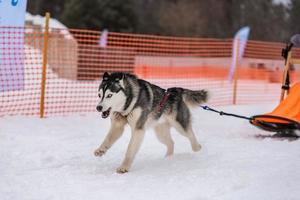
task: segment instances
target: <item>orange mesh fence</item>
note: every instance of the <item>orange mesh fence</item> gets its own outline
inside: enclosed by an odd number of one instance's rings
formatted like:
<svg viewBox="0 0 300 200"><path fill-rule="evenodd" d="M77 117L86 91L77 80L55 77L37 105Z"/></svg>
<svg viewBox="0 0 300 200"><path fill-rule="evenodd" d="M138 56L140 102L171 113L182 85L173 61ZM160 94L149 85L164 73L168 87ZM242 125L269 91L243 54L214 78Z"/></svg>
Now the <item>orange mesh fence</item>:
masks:
<svg viewBox="0 0 300 200"><path fill-rule="evenodd" d="M97 91L101 76L105 72L122 71L136 74L140 78L147 80L165 88L177 86L193 89L208 89L212 94L209 104L214 105L225 105L232 104L233 92L233 83L228 80L228 76L232 52L232 39L194 38L172 37L108 32L106 46L100 46L101 32L97 31L68 29L50 29L48 41L45 98L45 116L64 115L72 113L80 113L93 112L97 103ZM40 105L44 32L43 27L28 27L24 28L10 27L0 27L0 116L9 115L40 115ZM279 100L282 75L284 62L281 56L281 50L286 44L256 41L249 41L246 48L244 57L239 66L239 76L237 90L237 104L264 103ZM292 66L291 81L295 82L300 80L300 66ZM296 48L293 52L294 57L300 57L300 50Z"/></svg>

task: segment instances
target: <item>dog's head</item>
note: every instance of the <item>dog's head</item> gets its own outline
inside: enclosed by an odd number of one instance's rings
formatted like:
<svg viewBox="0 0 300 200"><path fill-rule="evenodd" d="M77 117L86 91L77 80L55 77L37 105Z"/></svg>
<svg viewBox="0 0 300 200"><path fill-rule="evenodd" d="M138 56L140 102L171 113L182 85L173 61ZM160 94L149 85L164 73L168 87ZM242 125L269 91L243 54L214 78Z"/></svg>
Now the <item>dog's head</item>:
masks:
<svg viewBox="0 0 300 200"><path fill-rule="evenodd" d="M121 112L123 108L126 101L126 98L124 90L125 90L124 85L125 74L121 73L116 73L108 74L106 71L103 75L103 78L98 90L98 95L100 99L100 101L96 107L97 111L102 112L102 118L107 118L113 112Z"/></svg>

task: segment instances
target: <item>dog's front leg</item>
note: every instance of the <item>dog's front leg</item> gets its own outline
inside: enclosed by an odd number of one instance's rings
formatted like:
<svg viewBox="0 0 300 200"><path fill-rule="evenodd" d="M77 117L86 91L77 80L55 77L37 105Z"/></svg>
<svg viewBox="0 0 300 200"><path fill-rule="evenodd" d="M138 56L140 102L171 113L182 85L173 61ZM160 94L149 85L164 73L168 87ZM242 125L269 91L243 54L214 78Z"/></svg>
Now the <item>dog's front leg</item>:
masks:
<svg viewBox="0 0 300 200"><path fill-rule="evenodd" d="M118 173L124 173L128 172L130 168L135 156L139 149L142 143L144 136L145 132L144 129L136 129L134 130L133 130L126 154L122 164L117 170Z"/></svg>
<svg viewBox="0 0 300 200"><path fill-rule="evenodd" d="M106 137L100 146L100 147L95 150L94 153L95 156L100 156L104 155L109 148L120 138L124 130L125 125L127 122L125 118L121 118L119 115L119 117L115 118L117 117L112 118L111 125L110 129Z"/></svg>

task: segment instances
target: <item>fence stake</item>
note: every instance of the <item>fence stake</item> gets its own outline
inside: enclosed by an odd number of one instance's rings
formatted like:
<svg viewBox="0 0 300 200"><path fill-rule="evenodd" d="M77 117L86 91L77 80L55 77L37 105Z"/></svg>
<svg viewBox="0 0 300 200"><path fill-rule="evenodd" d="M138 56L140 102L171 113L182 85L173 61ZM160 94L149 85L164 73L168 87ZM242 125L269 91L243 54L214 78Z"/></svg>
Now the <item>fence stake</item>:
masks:
<svg viewBox="0 0 300 200"><path fill-rule="evenodd" d="M239 50L240 46L239 48L240 43L238 38L237 42L237 46L235 54L236 56L235 68L234 72L234 76L233 91L233 105L237 104L236 103L237 89L238 74L239 68Z"/></svg>
<svg viewBox="0 0 300 200"><path fill-rule="evenodd" d="M40 118L43 118L44 116L44 105L45 95L46 81L46 77L47 59L48 46L49 32L49 25L50 13L48 12L46 12L45 19L45 24L44 41L43 52L42 69L42 73L41 88L40 105Z"/></svg>

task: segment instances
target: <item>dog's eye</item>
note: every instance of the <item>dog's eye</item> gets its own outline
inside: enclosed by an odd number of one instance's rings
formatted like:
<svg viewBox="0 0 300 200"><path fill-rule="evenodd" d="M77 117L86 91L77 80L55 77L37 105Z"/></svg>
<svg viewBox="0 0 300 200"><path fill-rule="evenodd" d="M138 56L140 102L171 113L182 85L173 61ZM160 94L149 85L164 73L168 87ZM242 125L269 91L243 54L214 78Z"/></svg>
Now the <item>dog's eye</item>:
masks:
<svg viewBox="0 0 300 200"><path fill-rule="evenodd" d="M98 97L101 98L101 94L98 94Z"/></svg>
<svg viewBox="0 0 300 200"><path fill-rule="evenodd" d="M106 98L111 98L112 96L112 94L108 94Z"/></svg>

